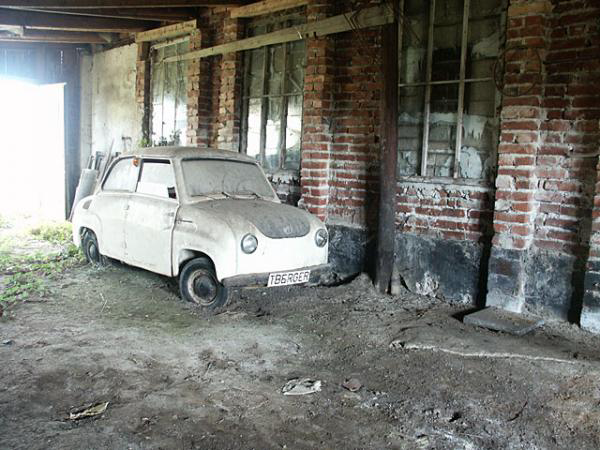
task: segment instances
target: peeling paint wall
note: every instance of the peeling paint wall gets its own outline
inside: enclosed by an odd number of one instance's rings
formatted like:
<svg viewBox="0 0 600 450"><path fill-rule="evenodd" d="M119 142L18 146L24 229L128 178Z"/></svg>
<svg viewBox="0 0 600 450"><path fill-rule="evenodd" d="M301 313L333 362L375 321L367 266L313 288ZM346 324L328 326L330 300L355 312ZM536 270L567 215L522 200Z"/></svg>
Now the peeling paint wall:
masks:
<svg viewBox="0 0 600 450"><path fill-rule="evenodd" d="M81 156L82 166L87 163L89 155L94 152L105 152L112 148L112 152L120 152L137 147L141 140L141 121L135 95L137 43L90 55L84 55L81 66L81 87L82 91L81 112Z"/></svg>

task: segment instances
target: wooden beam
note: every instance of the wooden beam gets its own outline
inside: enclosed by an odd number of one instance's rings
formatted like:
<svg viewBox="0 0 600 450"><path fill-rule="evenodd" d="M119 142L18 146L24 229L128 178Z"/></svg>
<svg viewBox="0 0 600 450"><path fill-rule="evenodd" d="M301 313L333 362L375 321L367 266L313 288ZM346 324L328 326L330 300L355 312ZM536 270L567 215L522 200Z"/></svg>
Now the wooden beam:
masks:
<svg viewBox="0 0 600 450"><path fill-rule="evenodd" d="M169 8L215 6L237 6L243 3L241 0L176 0L172 1L164 0L0 0L0 7L30 8L49 9L91 9L114 8Z"/></svg>
<svg viewBox="0 0 600 450"><path fill-rule="evenodd" d="M190 21L184 22L154 29L143 32L137 33L135 38L136 42L148 42L162 40L176 37L191 33L197 29L197 20L192 20Z"/></svg>
<svg viewBox="0 0 600 450"><path fill-rule="evenodd" d="M112 19L93 17L80 17L69 15L50 14L38 12L23 11L12 9L0 9L0 25L20 26L30 28L52 30L86 31L107 32L133 32L145 30L154 26L154 22L142 22L133 20L121 19Z"/></svg>
<svg viewBox="0 0 600 450"><path fill-rule="evenodd" d="M383 26L382 48L383 54L382 69L383 79L382 118L381 131L383 139L381 150L380 162L378 232L375 284L380 293L387 293L390 286L395 259L395 222L397 177L398 129L398 84L399 70L398 21Z"/></svg>
<svg viewBox="0 0 600 450"><path fill-rule="evenodd" d="M166 58L164 62L170 62L200 58L234 52L259 48L264 46L328 35L348 31L356 28L360 29L387 24L393 22L393 15L388 8L379 6L361 10L356 12L335 16L330 18L285 29L208 48L193 51L182 55Z"/></svg>
<svg viewBox="0 0 600 450"><path fill-rule="evenodd" d="M107 40L97 33L71 32L48 31L26 30L23 36L4 36L0 35L0 42L45 42L58 43L107 44Z"/></svg>
<svg viewBox="0 0 600 450"><path fill-rule="evenodd" d="M21 10L35 11L56 14L63 14L77 16L87 16L148 21L175 22L180 22L194 19L197 15L197 10L194 8L177 8L173 9L159 8L114 9L109 8L101 9L63 9L59 10L51 9L46 9L24 8Z"/></svg>
<svg viewBox="0 0 600 450"><path fill-rule="evenodd" d="M265 0L231 9L231 18L245 18L258 16L301 6L308 4L308 0Z"/></svg>

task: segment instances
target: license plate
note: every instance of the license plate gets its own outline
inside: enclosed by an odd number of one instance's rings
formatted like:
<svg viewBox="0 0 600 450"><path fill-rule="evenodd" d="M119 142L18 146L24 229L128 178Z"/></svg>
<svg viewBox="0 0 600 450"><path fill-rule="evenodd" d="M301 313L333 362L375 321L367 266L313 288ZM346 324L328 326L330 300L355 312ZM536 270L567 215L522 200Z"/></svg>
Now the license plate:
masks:
<svg viewBox="0 0 600 450"><path fill-rule="evenodd" d="M269 276L267 287L290 285L304 283L309 281L310 274L310 270L303 270L299 271L276 273L269 274Z"/></svg>

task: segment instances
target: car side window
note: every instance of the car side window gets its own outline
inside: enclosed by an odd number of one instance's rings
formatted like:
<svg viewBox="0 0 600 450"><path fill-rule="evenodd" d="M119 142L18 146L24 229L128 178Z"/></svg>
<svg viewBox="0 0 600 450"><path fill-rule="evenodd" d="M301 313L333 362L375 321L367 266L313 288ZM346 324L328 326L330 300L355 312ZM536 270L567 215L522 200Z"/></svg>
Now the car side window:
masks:
<svg viewBox="0 0 600 450"><path fill-rule="evenodd" d="M138 172L138 167L134 163L134 158L126 158L119 161L113 166L104 183L103 190L108 191L116 191L133 192L135 189Z"/></svg>
<svg viewBox="0 0 600 450"><path fill-rule="evenodd" d="M172 166L169 161L144 160L142 164L141 173L136 192L167 198L176 198L175 179Z"/></svg>

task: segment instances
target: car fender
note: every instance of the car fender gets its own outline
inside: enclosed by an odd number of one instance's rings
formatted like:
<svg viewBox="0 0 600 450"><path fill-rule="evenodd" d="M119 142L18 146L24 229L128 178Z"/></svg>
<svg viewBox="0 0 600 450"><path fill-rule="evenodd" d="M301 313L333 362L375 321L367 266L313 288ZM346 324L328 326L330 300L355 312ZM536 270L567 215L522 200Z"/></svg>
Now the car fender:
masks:
<svg viewBox="0 0 600 450"><path fill-rule="evenodd" d="M93 200L93 195L79 201L73 214L72 226L74 244L80 247L81 243L82 229L84 228L89 229L95 233L98 240L98 245L102 247L101 239L102 233L102 227L100 217L90 209L91 204L87 202Z"/></svg>

